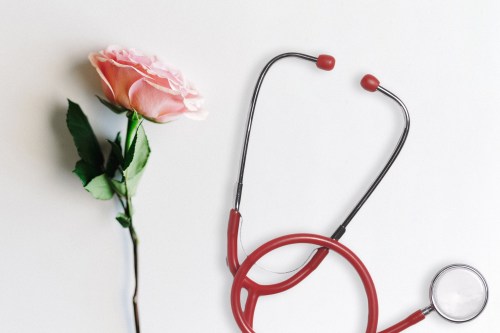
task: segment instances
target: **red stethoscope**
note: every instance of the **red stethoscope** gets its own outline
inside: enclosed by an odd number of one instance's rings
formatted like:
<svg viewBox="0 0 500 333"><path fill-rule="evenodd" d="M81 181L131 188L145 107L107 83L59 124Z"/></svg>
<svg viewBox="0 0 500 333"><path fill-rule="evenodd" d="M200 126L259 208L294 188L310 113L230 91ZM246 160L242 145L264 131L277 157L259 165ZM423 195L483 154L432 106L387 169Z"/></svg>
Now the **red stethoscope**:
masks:
<svg viewBox="0 0 500 333"><path fill-rule="evenodd" d="M231 306L235 320L242 332L247 333L255 332L253 328L254 314L259 297L283 292L298 284L317 268L331 250L339 254L353 266L361 279L368 299L368 317L366 333L376 333L378 322L378 301L375 286L366 267L354 252L339 242L348 225L381 181L401 151L409 131L410 121L408 110L402 101L395 95L380 85L378 80L372 75L365 75L361 81L361 86L366 90L372 92L379 91L397 103L403 111L405 126L396 146L388 161L369 188L344 221L336 230L330 238L319 235L303 233L283 236L272 240L260 246L254 251L240 264L238 258L238 238L241 216L239 210L243 185L243 177L253 117L258 96L264 77L274 63L283 58L292 57L314 62L318 68L328 71L332 70L336 61L331 55L322 55L315 57L299 53L285 53L277 56L268 62L260 74L253 93L246 131L241 162L234 208L230 212L228 228L227 263L234 278L231 293ZM455 323L467 322L477 317L485 308L488 298L488 286L483 276L473 267L462 264L453 264L445 267L437 273L432 281L429 293L430 305L415 312L405 319L379 333L398 333L424 319L430 312L435 311L444 318ZM249 278L248 274L257 261L270 252L285 246L298 243L315 245L319 247L308 261L290 277L281 282L267 285L260 284ZM241 302L241 295L244 288L248 293L243 310Z"/></svg>

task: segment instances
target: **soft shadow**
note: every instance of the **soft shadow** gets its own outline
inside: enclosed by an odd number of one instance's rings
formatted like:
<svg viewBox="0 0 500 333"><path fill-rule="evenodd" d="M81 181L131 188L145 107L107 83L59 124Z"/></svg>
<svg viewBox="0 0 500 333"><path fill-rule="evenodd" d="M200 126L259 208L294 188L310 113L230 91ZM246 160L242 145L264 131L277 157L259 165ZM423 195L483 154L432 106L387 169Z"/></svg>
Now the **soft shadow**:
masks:
<svg viewBox="0 0 500 333"><path fill-rule="evenodd" d="M85 89L90 95L94 95L97 93L101 93L101 85L99 77L96 71L92 66L86 58L80 62L76 63L70 70L70 75L76 79Z"/></svg>
<svg viewBox="0 0 500 333"><path fill-rule="evenodd" d="M57 165L66 171L70 171L74 169L74 165L79 158L75 147L74 146L72 137L67 127L66 122L67 102L57 100L54 103L50 117L50 125L54 134L56 145L58 152L58 161ZM81 83L85 90L92 94L99 92L101 87L99 78L94 68L89 63L88 59L82 60L73 66L74 67L69 68L68 75Z"/></svg>
<svg viewBox="0 0 500 333"><path fill-rule="evenodd" d="M59 103L52 107L52 111L50 117L50 123L55 139L55 143L58 154L57 160L58 160L57 166L62 168L65 173L69 173L73 170L75 162L78 160L78 155L75 147L74 146L72 137L66 125L66 107L61 103Z"/></svg>

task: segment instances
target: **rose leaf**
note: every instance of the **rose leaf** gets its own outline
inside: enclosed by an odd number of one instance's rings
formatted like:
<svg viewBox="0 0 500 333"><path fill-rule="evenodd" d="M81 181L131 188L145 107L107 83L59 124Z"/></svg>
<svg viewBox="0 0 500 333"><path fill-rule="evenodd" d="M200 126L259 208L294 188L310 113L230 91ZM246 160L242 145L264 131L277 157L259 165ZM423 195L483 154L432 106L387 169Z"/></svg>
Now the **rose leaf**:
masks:
<svg viewBox="0 0 500 333"><path fill-rule="evenodd" d="M86 163L98 169L102 169L104 159L99 144L86 115L84 114L79 105L69 100L66 123L67 121L67 126L72 136L80 157Z"/></svg>
<svg viewBox="0 0 500 333"><path fill-rule="evenodd" d="M126 152L125 157L123 161L123 169L125 170L129 167L132 162L134 158L136 147L137 142L138 138L137 131L136 134L134 137L129 149Z"/></svg>
<svg viewBox="0 0 500 333"><path fill-rule="evenodd" d="M138 129L132 145L131 144L130 150L134 154L127 152L127 156L124 165L125 173L125 177L127 177L127 180L131 180L141 173L147 163L150 153L151 152L146 134L142 125ZM133 157L130 162L126 161L129 156Z"/></svg>
<svg viewBox="0 0 500 333"><path fill-rule="evenodd" d="M128 109L114 104L96 95L99 101L109 109L115 113L120 114L130 110L128 110Z"/></svg>
<svg viewBox="0 0 500 333"><path fill-rule="evenodd" d="M133 178L127 180L127 188L129 196L134 196L136 193L139 182L144 171L144 168L140 173L136 174Z"/></svg>
<svg viewBox="0 0 500 333"><path fill-rule="evenodd" d="M87 163L83 160L79 160L76 164L73 173L75 173L80 179L81 180L84 187L87 186L90 181L99 175L102 171L98 168L94 167L94 166Z"/></svg>
<svg viewBox="0 0 500 333"><path fill-rule="evenodd" d="M107 140L111 146L111 150L107 160L106 169L106 174L110 177L114 176L118 168L123 162L123 158L121 144L121 138L119 131L114 141Z"/></svg>
<svg viewBox="0 0 500 333"><path fill-rule="evenodd" d="M130 218L124 214L123 213L120 213L116 216L116 220L123 226L121 227L128 228L130 226L131 222Z"/></svg>
<svg viewBox="0 0 500 333"><path fill-rule="evenodd" d="M125 185L123 181L119 181L115 179L111 179L111 185L113 189L118 195L125 198L127 193Z"/></svg>
<svg viewBox="0 0 500 333"><path fill-rule="evenodd" d="M101 174L90 181L84 188L90 193L91 193L94 198L101 200L108 200L112 198L114 194L113 188L111 186L110 182L105 174Z"/></svg>

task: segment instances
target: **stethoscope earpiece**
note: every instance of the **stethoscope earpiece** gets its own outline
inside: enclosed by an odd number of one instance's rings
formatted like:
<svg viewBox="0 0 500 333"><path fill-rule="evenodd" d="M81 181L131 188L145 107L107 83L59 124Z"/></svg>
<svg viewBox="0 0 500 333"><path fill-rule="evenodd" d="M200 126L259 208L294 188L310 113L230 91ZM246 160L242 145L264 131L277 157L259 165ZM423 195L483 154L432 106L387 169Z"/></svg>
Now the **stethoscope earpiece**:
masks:
<svg viewBox="0 0 500 333"><path fill-rule="evenodd" d="M362 79L360 83L362 87L366 90L370 92L375 92L378 88L380 84L379 80L374 76L370 74L366 74Z"/></svg>
<svg viewBox="0 0 500 333"><path fill-rule="evenodd" d="M316 66L321 69L323 70L330 71L334 68L335 64L335 59L334 57L330 55L322 54L323 55L319 55L316 62Z"/></svg>

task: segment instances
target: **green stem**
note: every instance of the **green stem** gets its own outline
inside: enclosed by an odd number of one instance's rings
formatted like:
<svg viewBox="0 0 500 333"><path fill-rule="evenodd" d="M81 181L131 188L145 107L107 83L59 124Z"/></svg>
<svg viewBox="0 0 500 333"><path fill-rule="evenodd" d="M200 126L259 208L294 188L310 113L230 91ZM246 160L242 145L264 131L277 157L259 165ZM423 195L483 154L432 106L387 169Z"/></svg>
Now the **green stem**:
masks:
<svg viewBox="0 0 500 333"><path fill-rule="evenodd" d="M134 111L130 111L128 115L127 114L128 119L127 132L125 148L125 153L126 155L128 151L132 144L134 137L139 126L141 122L141 118L139 114L138 113Z"/></svg>
<svg viewBox="0 0 500 333"><path fill-rule="evenodd" d="M132 242L133 246L134 262L134 268L135 284L134 293L132 299L134 314L136 333L140 333L139 315L139 311L137 299L138 295L138 282L139 284L138 275L138 239L134 228L132 222L130 223L129 229Z"/></svg>
<svg viewBox="0 0 500 333"><path fill-rule="evenodd" d="M139 282L138 275L138 264L139 260L138 255L138 238L133 225L132 217L133 213L132 200L129 192L126 173L124 173L124 179L126 194L125 214L129 217L130 221L129 230L132 243L133 246L134 270L135 283L132 301L134 312L135 325L136 333L140 333L139 314L138 301L137 303L138 293L138 286ZM137 130L140 124L140 116L134 111L128 115L127 138L126 136L125 154L127 154L131 146Z"/></svg>

